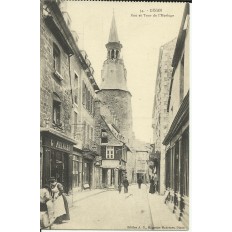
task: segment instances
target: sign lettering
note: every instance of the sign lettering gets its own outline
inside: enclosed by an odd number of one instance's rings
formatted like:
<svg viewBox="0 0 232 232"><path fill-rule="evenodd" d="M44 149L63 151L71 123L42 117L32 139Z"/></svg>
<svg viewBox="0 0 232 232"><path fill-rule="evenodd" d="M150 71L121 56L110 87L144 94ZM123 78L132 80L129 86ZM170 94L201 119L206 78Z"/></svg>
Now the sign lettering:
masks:
<svg viewBox="0 0 232 232"><path fill-rule="evenodd" d="M64 150L69 151L70 151L70 145L69 144L56 140L55 142L52 138L51 141L51 147L53 147Z"/></svg>

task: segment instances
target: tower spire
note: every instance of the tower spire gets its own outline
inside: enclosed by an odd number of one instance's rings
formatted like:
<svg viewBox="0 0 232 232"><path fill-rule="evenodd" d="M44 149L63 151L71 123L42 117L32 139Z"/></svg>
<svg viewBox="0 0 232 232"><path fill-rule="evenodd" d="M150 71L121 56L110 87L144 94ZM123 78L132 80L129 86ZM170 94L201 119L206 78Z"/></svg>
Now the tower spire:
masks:
<svg viewBox="0 0 232 232"><path fill-rule="evenodd" d="M111 25L109 39L108 43L105 45L107 49L107 59L104 63L103 65L102 76L102 80L101 89L116 89L126 91L128 91L127 87L127 83L126 76L127 75L125 67L123 61L120 57L120 53L121 51L122 45L118 39L118 37L116 25L115 21L114 10L113 13L112 21Z"/></svg>
<svg viewBox="0 0 232 232"><path fill-rule="evenodd" d="M109 38L108 42L119 42L117 30L115 19L114 10L113 8L113 15L111 23L111 27L110 31Z"/></svg>

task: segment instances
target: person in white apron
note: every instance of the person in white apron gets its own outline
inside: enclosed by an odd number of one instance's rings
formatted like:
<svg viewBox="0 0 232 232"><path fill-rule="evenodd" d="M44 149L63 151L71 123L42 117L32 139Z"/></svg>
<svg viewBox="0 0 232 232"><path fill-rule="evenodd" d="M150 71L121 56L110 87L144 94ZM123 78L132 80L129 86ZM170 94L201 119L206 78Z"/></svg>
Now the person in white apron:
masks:
<svg viewBox="0 0 232 232"><path fill-rule="evenodd" d="M65 197L62 184L58 183L55 179L52 179L51 182L51 188L54 206L54 217L56 218L55 223L62 223L63 220L70 220L69 214L68 203L66 197Z"/></svg>

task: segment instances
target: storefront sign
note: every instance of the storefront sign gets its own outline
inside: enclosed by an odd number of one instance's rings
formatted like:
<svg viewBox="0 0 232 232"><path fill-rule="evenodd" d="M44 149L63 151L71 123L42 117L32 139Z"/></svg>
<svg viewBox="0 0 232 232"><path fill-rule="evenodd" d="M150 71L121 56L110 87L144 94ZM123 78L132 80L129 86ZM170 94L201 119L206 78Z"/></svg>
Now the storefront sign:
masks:
<svg viewBox="0 0 232 232"><path fill-rule="evenodd" d="M53 147L67 151L70 151L70 145L68 144L57 140L51 139L51 147Z"/></svg>

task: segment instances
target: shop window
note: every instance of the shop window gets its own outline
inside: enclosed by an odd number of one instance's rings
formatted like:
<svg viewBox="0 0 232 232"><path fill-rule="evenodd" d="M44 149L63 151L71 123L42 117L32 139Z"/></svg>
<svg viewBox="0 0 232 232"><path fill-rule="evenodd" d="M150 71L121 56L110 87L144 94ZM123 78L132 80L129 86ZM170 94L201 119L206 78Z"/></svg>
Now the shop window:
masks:
<svg viewBox="0 0 232 232"><path fill-rule="evenodd" d="M56 178L58 182L63 183L65 182L66 183L67 172L66 168L67 164L67 160L65 160L64 156L65 155L60 152L52 150L51 152L50 165L50 177L54 177Z"/></svg>
<svg viewBox="0 0 232 232"><path fill-rule="evenodd" d="M106 131L107 130L102 129L101 132L101 143L108 143L108 135Z"/></svg>
<svg viewBox="0 0 232 232"><path fill-rule="evenodd" d="M73 187L76 188L74 187L79 187L80 185L80 176L79 178L80 172L80 166L79 157L74 155L73 156Z"/></svg>
<svg viewBox="0 0 232 232"><path fill-rule="evenodd" d="M81 184L81 180L82 166L82 162L81 161L77 164L79 165L78 172L79 170L78 175L78 188Z"/></svg>
<svg viewBox="0 0 232 232"><path fill-rule="evenodd" d="M106 159L114 159L114 147L112 146L107 146L106 149Z"/></svg>
<svg viewBox="0 0 232 232"><path fill-rule="evenodd" d="M51 151L50 164L50 177L55 177L56 179L56 159L55 152L53 151Z"/></svg>
<svg viewBox="0 0 232 232"><path fill-rule="evenodd" d="M53 45L53 65L54 71L56 71L60 73L60 58L61 60L60 55L60 51L58 47L54 42Z"/></svg>

